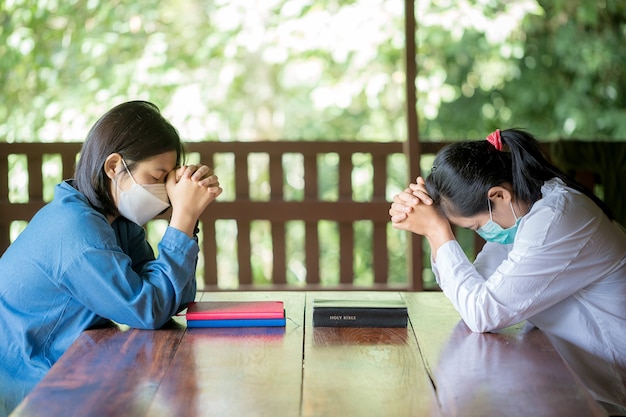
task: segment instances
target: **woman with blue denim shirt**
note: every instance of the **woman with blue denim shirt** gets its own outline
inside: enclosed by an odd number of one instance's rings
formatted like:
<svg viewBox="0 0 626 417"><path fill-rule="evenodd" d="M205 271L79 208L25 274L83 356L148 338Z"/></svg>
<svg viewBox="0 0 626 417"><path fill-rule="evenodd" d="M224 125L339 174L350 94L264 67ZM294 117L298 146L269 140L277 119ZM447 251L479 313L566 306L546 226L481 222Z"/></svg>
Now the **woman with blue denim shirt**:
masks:
<svg viewBox="0 0 626 417"><path fill-rule="evenodd" d="M0 259L0 414L6 416L37 383L83 330L112 321L138 328L157 329L194 299L196 290L195 271L199 249L193 233L200 214L221 192L217 178L206 165L183 166L184 150L178 133L153 104L141 100L118 105L103 115L91 129L82 148L74 179L62 182L55 189L54 199L37 213ZM157 259L146 238L142 225L171 206L170 223L159 245Z"/></svg>
<svg viewBox="0 0 626 417"><path fill-rule="evenodd" d="M493 131L486 140L454 143L439 151L427 180L419 178L404 191L395 196L389 212L394 227L425 236L431 246L433 271L443 292L451 301L469 328L476 332L487 332L525 321L543 330L560 354L576 372L597 400L613 415L626 415L626 272L626 236L603 202L544 159L535 137L522 130ZM468 260L452 233L450 223L474 230L487 241L473 263Z"/></svg>

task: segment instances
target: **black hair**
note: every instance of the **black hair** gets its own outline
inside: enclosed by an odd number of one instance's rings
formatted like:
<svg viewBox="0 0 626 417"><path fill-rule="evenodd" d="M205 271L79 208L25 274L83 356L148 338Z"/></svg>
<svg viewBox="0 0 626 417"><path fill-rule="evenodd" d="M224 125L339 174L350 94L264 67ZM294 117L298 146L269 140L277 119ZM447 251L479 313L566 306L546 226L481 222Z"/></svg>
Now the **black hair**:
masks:
<svg viewBox="0 0 626 417"><path fill-rule="evenodd" d="M129 171L138 162L169 151L176 151L177 156L176 161L177 167L184 159L184 148L178 132L161 114L157 106L147 101L130 101L115 106L103 115L90 130L81 150L74 177L74 187L86 196L92 206L97 210L105 215L117 215L118 212L110 192L110 179L106 174L104 165L108 156L118 152L127 163Z"/></svg>
<svg viewBox="0 0 626 417"><path fill-rule="evenodd" d="M446 146L437 154L430 174L425 181L427 190L436 205L446 214L468 217L488 211L487 193L490 188L505 183L512 184L514 197L531 205L541 198L541 188L545 181L558 177L568 186L583 193L594 201L610 219L614 217L606 204L590 191L549 162L543 155L538 142L531 134L519 129L509 129L499 132L504 149L499 150L487 140L458 142Z"/></svg>

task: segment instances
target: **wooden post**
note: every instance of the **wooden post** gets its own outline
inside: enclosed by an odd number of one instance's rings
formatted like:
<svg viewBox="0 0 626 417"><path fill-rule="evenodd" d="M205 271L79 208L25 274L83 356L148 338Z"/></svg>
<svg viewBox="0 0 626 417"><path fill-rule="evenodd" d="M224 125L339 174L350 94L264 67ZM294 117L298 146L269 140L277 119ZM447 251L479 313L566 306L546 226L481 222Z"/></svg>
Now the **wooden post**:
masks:
<svg viewBox="0 0 626 417"><path fill-rule="evenodd" d="M406 41L405 48L406 97L407 137L404 148L407 164L409 180L413 181L421 174L420 159L421 154L416 104L416 78L417 74L415 33L416 27L414 0L405 0L405 37ZM412 291L423 291L423 285L422 272L423 268L422 255L422 237L412 233L407 240L408 278L412 283L410 287Z"/></svg>

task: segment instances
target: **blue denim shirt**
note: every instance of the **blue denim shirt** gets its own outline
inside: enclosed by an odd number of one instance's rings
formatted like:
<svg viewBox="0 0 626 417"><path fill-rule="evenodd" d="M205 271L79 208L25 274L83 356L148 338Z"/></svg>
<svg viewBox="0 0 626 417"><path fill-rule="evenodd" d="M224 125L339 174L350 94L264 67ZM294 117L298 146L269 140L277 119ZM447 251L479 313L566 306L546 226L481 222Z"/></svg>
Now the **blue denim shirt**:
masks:
<svg viewBox="0 0 626 417"><path fill-rule="evenodd" d="M146 240L144 229L121 217L111 225L103 215L92 208L85 196L73 188L70 182L64 182L56 186L54 200L41 209L0 259L0 416L8 414L46 373L83 330L102 324L110 320L136 328L154 329L160 327L195 297L196 288L195 273L198 251L197 243L181 231L168 227L158 247L159 257L155 259L153 250Z"/></svg>

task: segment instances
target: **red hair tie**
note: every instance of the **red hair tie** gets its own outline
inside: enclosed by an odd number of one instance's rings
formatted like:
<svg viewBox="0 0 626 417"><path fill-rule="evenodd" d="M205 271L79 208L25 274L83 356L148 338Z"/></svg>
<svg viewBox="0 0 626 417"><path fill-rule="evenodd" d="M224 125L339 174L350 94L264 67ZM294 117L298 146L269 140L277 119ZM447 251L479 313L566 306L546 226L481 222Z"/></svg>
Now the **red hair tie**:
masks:
<svg viewBox="0 0 626 417"><path fill-rule="evenodd" d="M501 139L500 131L501 130L497 129L489 135L487 136L486 140L492 145L499 151L502 151L503 147Z"/></svg>

